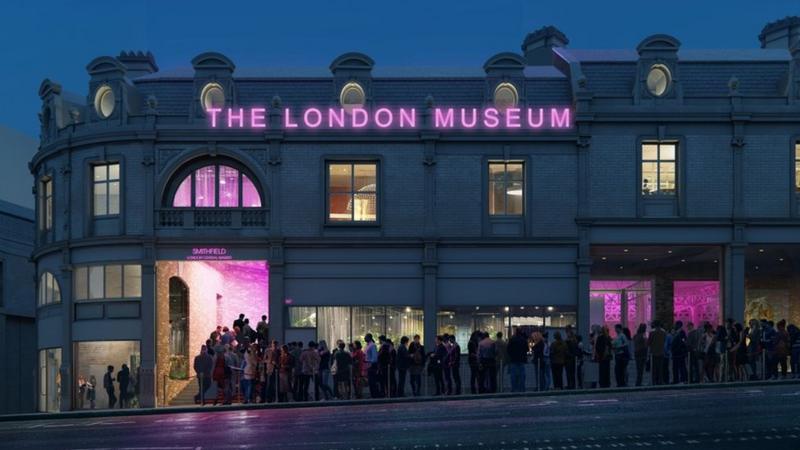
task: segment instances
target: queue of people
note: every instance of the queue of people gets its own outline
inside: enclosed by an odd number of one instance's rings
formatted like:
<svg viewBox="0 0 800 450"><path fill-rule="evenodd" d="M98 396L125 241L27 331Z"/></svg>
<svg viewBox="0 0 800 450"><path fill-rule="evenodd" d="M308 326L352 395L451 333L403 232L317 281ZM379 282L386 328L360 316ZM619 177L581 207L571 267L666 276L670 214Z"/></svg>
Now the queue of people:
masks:
<svg viewBox="0 0 800 450"><path fill-rule="evenodd" d="M281 343L267 338L265 317L254 330L242 314L232 328L217 327L193 361L199 385L196 403L230 404L233 400L245 403L375 398L434 395L484 394L507 390L503 382L507 374L512 392L525 392L527 372L532 372L535 390L562 389L607 388L612 386L612 371L615 387L733 381L787 378L790 365L792 376L800 374L800 329L783 321L751 320L746 328L732 320L721 326L685 324L678 320L668 331L659 320L637 326L635 334L619 323L612 328L594 324L586 341L569 325L563 331L538 328L529 333L519 327L507 341L500 332L493 335L479 330L472 333L466 345L466 368L469 372L468 387L462 390L462 348L453 334L436 335L434 347L427 352L418 335L400 338L397 343L384 336L365 335L363 339L350 342L339 340L330 347L325 340ZM432 390L422 388L430 380ZM213 385L214 395L205 395Z"/></svg>

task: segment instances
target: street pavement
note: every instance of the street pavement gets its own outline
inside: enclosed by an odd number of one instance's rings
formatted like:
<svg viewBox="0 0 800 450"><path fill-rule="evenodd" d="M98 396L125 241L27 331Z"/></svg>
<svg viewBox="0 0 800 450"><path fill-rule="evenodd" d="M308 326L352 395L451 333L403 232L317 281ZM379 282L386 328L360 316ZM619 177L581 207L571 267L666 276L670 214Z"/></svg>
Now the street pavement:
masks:
<svg viewBox="0 0 800 450"><path fill-rule="evenodd" d="M591 392L586 394L440 401L253 410L199 412L98 418L76 418L0 423L0 448L27 449L85 449L182 450L262 448L289 449L505 449L553 450L623 448L674 449L752 449L764 444L770 449L800 449L800 384L785 384L705 389L630 392Z"/></svg>

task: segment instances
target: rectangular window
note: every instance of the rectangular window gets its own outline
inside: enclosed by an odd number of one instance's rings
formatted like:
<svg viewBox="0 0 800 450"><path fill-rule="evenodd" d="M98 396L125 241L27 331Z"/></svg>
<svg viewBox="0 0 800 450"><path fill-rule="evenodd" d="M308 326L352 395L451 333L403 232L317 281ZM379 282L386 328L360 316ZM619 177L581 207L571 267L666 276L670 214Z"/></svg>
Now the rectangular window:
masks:
<svg viewBox="0 0 800 450"><path fill-rule="evenodd" d="M316 328L317 340L324 340L332 347L338 339L350 342L356 339L365 344L363 338L367 333L371 333L376 340L380 335L384 335L398 344L402 336L412 337L416 334L423 335L424 327L422 309L402 306L376 307L361 306L347 307L337 306L333 307L321 306L290 306L288 310L290 328Z"/></svg>
<svg viewBox="0 0 800 450"><path fill-rule="evenodd" d="M95 165L92 167L93 177L93 210L94 216L103 216L118 215L120 211L120 167L119 163L110 163L106 164Z"/></svg>
<svg viewBox="0 0 800 450"><path fill-rule="evenodd" d="M76 300L83 300L124 299L141 298L141 265L125 265L113 264L111 265L98 265L77 267L73 273L74 293Z"/></svg>
<svg viewBox="0 0 800 450"><path fill-rule="evenodd" d="M797 193L800 193L800 142L795 144L795 188Z"/></svg>
<svg viewBox="0 0 800 450"><path fill-rule="evenodd" d="M53 223L53 180L49 176L40 180L38 192L39 204L39 231L48 231L52 229Z"/></svg>
<svg viewBox="0 0 800 450"><path fill-rule="evenodd" d="M522 216L524 209L524 163L520 162L489 162L489 182L488 186L489 192L489 215L494 216Z"/></svg>
<svg viewBox="0 0 800 450"><path fill-rule="evenodd" d="M329 222L341 223L354 222L377 222L377 204L378 200L377 181L378 164L374 162L338 162L327 164L327 218Z"/></svg>
<svg viewBox="0 0 800 450"><path fill-rule="evenodd" d="M673 142L643 142L641 150L641 189L642 195L676 195L676 167L677 143Z"/></svg>
<svg viewBox="0 0 800 450"><path fill-rule="evenodd" d="M53 348L49 349L39 350L39 412L58 412L60 409L61 377L59 372L61 363L61 348Z"/></svg>

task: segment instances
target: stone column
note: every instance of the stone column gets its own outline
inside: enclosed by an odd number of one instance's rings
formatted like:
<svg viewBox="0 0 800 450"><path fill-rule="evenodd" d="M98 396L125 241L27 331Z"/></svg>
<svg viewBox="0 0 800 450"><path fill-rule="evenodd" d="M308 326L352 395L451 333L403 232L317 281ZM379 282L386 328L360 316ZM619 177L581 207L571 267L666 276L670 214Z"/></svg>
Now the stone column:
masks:
<svg viewBox="0 0 800 450"><path fill-rule="evenodd" d="M141 327L142 333L140 342L141 362L139 377L139 403L142 408L156 407L156 387L161 380L155 380L156 372L156 334L157 330L156 303L157 302L155 264L152 260L152 247L145 247L146 260L142 262L142 282L141 313Z"/></svg>
<svg viewBox="0 0 800 450"><path fill-rule="evenodd" d="M436 291L437 273L438 269L436 244L432 242L427 242L424 247L423 273L424 271L423 290L424 337L424 344L427 349L432 349L434 345L437 332L437 310Z"/></svg>
<svg viewBox="0 0 800 450"><path fill-rule="evenodd" d="M281 342L285 341L284 333L286 320L285 315L285 301L283 246L280 241L273 241L270 245L269 276L269 284L268 288L269 292L269 339L276 339Z"/></svg>
<svg viewBox="0 0 800 450"><path fill-rule="evenodd" d="M59 369L61 380L61 394L60 407L61 411L70 411L73 407L73 387L75 384L73 381L73 347L72 334L73 312L72 269L67 263L61 266L59 284L62 301L62 315L63 323L61 355L61 365ZM68 260L69 250L64 250L64 258Z"/></svg>
<svg viewBox="0 0 800 450"><path fill-rule="evenodd" d="M725 246L722 271L723 271L723 317L726 318L730 317L738 321L744 321L745 305L745 295L746 243L740 242L735 242Z"/></svg>

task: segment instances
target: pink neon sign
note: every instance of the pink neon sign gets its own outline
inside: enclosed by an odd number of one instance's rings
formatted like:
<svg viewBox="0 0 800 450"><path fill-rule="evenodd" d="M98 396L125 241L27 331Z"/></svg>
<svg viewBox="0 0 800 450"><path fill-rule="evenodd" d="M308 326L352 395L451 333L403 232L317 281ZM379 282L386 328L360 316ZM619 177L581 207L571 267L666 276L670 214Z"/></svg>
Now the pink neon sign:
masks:
<svg viewBox="0 0 800 450"><path fill-rule="evenodd" d="M507 108L504 112L494 108L436 107L431 111L433 128L443 130L526 130L530 131L553 130L563 130L572 128L572 111L568 106L547 107ZM309 107L299 110L284 108L279 111L281 129L289 130L354 130L367 129L390 130L411 130L423 127L423 121L417 108L391 108L383 107L372 110L361 108L350 109ZM243 108L211 108L206 111L211 128L230 129L269 129L269 109L262 107Z"/></svg>

